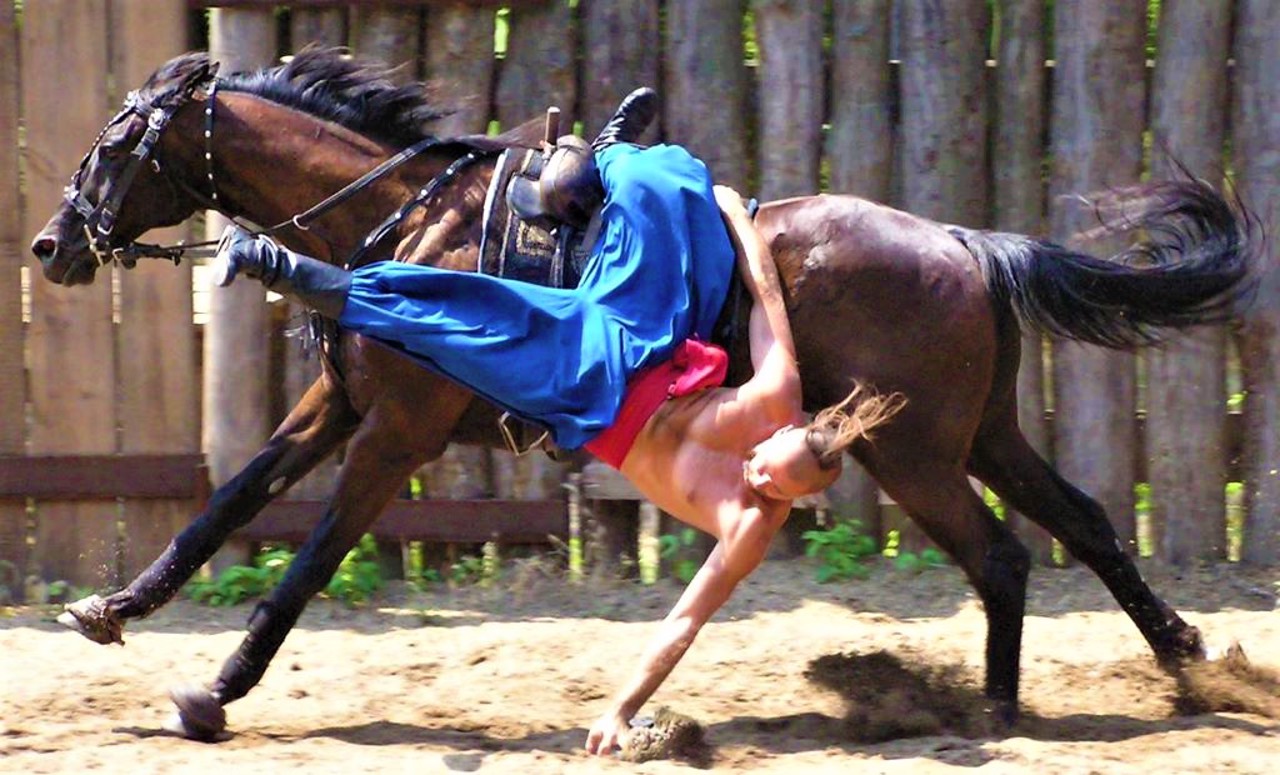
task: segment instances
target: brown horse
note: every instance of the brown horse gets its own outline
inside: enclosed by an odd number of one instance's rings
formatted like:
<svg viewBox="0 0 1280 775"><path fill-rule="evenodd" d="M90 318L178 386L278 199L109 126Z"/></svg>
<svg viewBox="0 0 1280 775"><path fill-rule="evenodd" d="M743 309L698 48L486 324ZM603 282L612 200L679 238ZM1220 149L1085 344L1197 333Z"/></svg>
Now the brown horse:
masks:
<svg viewBox="0 0 1280 775"><path fill-rule="evenodd" d="M828 405L846 394L854 379L908 396L907 406L872 444L856 445L853 455L936 543L952 555L982 598L988 619L986 692L1008 721L1015 713L1029 554L968 484L971 474L1044 528L1103 580L1164 665L1204 656L1201 637L1147 587L1098 504L1063 479L1029 446L1018 429L1015 387L1022 321L1054 335L1129 350L1158 340L1159 328L1222 321L1250 288L1249 218L1203 183L1184 182L1152 185L1127 197L1130 226L1141 226L1155 240L1108 262L1027 237L949 227L850 196L814 196L765 204L757 220L774 253L786 292L809 407ZM496 147L533 144L541 133L533 125L498 138L462 138L433 145L299 231L289 220L397 152L424 139L423 122L434 115L417 87L393 87L380 73L323 52L309 52L279 68L215 80L205 54L184 55L161 67L102 133L74 177L66 201L31 245L49 281L66 285L91 283L102 261L137 259L136 237L153 227L177 223L204 207L263 224L281 222L275 236L294 249L340 263L353 254L366 234L433 180L436 191L366 257L400 258L460 269L475 268L483 203ZM165 604L233 531L344 441L349 443L335 494L283 581L251 614L247 637L208 691L176 695L190 734L210 736L225 724L222 708L254 687L306 604L413 471L442 453L449 441L499 444L495 410L461 387L368 340L343 334L332 348L332 363L246 468L214 493L205 511L127 588L79 608L79 630L99 642L118 641L123 623Z"/></svg>

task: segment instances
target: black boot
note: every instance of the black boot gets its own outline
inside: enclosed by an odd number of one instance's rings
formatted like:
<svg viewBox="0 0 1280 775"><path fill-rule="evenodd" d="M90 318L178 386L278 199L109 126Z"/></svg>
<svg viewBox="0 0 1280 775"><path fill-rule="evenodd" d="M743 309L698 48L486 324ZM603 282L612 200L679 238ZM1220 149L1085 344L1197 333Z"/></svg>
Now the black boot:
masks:
<svg viewBox="0 0 1280 775"><path fill-rule="evenodd" d="M265 237L253 235L234 225L229 225L223 234L211 266L213 282L220 287L229 286L239 274L261 281L268 289L301 303L332 319L339 318L345 305L351 282L351 272L279 246Z"/></svg>
<svg viewBox="0 0 1280 775"><path fill-rule="evenodd" d="M592 143L593 151L598 152L611 145L618 143L633 143L641 136L656 116L658 109L658 99L656 91L649 87L640 87L624 98L613 116L605 125Z"/></svg>

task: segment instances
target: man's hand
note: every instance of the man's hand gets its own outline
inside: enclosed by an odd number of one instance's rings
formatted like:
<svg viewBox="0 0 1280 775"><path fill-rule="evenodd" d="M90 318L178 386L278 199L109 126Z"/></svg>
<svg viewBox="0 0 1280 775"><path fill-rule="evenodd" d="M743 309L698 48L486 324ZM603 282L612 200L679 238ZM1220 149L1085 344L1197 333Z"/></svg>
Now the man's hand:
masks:
<svg viewBox="0 0 1280 775"><path fill-rule="evenodd" d="M602 715L593 725L589 733L585 747L588 753L592 755L606 756L615 753L615 749L621 748L625 744L630 732L629 720L614 712L610 711Z"/></svg>

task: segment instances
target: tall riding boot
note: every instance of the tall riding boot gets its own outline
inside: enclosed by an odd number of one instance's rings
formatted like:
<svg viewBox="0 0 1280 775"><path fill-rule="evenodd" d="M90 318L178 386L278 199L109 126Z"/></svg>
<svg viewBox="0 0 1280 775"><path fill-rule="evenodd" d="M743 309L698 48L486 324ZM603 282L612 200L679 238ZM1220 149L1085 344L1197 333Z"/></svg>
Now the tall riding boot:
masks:
<svg viewBox="0 0 1280 775"><path fill-rule="evenodd" d="M633 143L640 137L656 116L659 105L656 91L649 87L642 87L630 93L620 104L615 113L604 126L592 144L593 151L598 152L611 145L618 143Z"/></svg>
<svg viewBox="0 0 1280 775"><path fill-rule="evenodd" d="M223 233L211 267L215 284L222 287L229 286L239 274L261 281L268 289L301 303L332 319L339 318L345 306L351 283L351 272L310 257L299 254L277 245L264 236L255 236L234 225L229 225Z"/></svg>

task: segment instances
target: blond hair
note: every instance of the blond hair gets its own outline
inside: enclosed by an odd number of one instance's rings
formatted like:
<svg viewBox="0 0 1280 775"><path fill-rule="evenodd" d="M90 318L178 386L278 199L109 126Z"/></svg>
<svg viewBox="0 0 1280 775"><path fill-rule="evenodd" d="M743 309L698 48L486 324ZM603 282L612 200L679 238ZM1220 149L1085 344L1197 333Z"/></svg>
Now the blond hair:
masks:
<svg viewBox="0 0 1280 775"><path fill-rule="evenodd" d="M842 452L859 438L871 439L873 430L887 422L903 408L908 401L901 392L882 396L858 382L854 388L841 402L820 410L806 429L806 442L824 470L840 466Z"/></svg>

